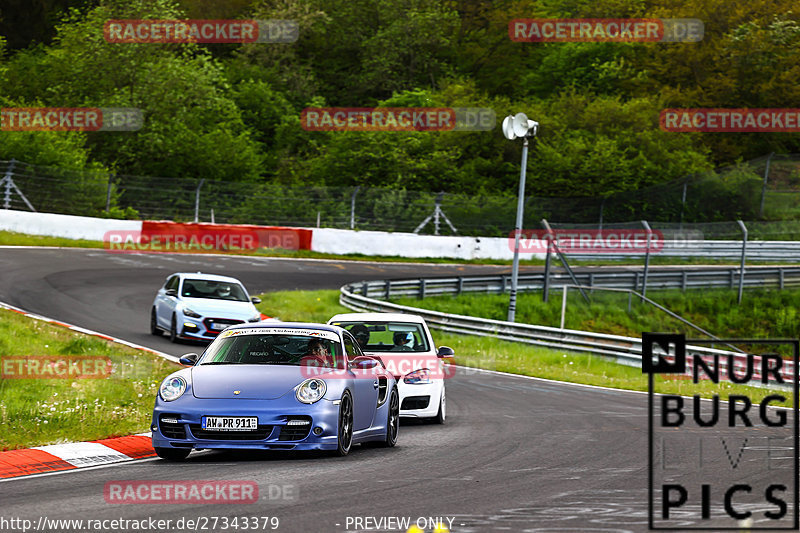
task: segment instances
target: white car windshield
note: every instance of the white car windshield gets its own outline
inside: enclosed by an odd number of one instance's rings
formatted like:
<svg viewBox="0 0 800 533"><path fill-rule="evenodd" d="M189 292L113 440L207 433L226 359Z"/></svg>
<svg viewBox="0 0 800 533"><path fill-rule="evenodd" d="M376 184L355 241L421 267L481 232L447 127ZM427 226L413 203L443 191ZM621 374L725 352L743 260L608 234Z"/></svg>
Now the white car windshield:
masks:
<svg viewBox="0 0 800 533"><path fill-rule="evenodd" d="M215 299L244 302L248 301L244 288L239 284L234 282L197 279L184 279L181 293L181 297Z"/></svg>
<svg viewBox="0 0 800 533"><path fill-rule="evenodd" d="M421 324L415 323L392 321L372 321L370 322L335 322L334 324L347 330L355 337L363 351L370 352L394 352L399 351L426 352L430 349L427 337Z"/></svg>

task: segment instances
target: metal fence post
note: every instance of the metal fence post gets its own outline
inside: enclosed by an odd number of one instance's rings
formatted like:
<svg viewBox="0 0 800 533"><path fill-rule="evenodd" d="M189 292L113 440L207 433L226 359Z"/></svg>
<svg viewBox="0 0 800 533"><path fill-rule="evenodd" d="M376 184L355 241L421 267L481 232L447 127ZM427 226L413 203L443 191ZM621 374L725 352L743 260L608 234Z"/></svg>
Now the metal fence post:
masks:
<svg viewBox="0 0 800 533"><path fill-rule="evenodd" d="M10 209L10 205L12 182L12 177L15 164L16 160L12 158L9 163L3 182L5 183L5 188L3 209Z"/></svg>
<svg viewBox="0 0 800 533"><path fill-rule="evenodd" d="M110 173L109 172L108 179L107 188L107 192L106 207L105 212L108 213L110 212L111 190L112 190L112 182L114 174Z"/></svg>
<svg viewBox="0 0 800 533"><path fill-rule="evenodd" d="M642 291L641 292L642 296L646 296L647 284L648 273L649 269L650 251L650 246L652 234L652 231L647 221L643 220L641 222L647 234L646 249L644 270L643 277Z"/></svg>
<svg viewBox="0 0 800 533"><path fill-rule="evenodd" d="M769 173L771 160L775 152L771 152L768 157L766 163L764 176L762 186L761 198L759 214L759 218L763 218L765 203L765 197L768 180Z"/></svg>
<svg viewBox="0 0 800 533"><path fill-rule="evenodd" d="M195 208L194 221L195 223L199 222L199 214L200 194L200 190L206 178L202 178L196 190Z"/></svg>
<svg viewBox="0 0 800 533"><path fill-rule="evenodd" d="M683 182L681 206L679 222L679 229L681 232L683 228L684 215L686 200L687 193L688 179Z"/></svg>
<svg viewBox="0 0 800 533"><path fill-rule="evenodd" d="M560 328L562 331L565 327L565 315L567 303L568 285L565 284L563 287L562 300L561 315Z"/></svg>
<svg viewBox="0 0 800 533"><path fill-rule="evenodd" d="M547 240L547 245L546 252L544 273L543 288L543 302L548 302L549 290L550 273L551 251L551 240L549 232L545 237Z"/></svg>
<svg viewBox="0 0 800 533"><path fill-rule="evenodd" d="M356 186L356 187L352 194L351 199L351 203L350 226L350 230L354 229L355 223L355 207L356 197L359 191L361 186Z"/></svg>
<svg viewBox="0 0 800 533"><path fill-rule="evenodd" d="M747 244L748 235L748 231L745 225L742 220L737 220L738 223L743 232L742 249L740 270L739 279L738 294L737 303L740 304L742 300L745 271L746 250Z"/></svg>

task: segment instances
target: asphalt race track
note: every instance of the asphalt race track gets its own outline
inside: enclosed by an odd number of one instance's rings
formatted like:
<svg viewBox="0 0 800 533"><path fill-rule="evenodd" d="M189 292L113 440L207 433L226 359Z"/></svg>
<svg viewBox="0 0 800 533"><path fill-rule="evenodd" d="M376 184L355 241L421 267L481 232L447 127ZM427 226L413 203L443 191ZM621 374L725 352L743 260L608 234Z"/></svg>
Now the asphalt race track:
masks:
<svg viewBox="0 0 800 533"><path fill-rule="evenodd" d="M480 372L462 372L448 383L448 423L443 427L404 422L397 447L389 450L357 447L345 458L273 453L239 454L216 452L194 453L186 463L145 460L98 468L0 482L2 517L95 519L196 519L202 517L279 517L279 532L330 533L361 531L402 531L394 524L366 528L354 518L409 517L412 524L419 518L439 517L452 520L451 532L647 532L647 395ZM502 267L352 263L258 258L167 255L114 255L103 251L0 249L0 301L176 355L193 349L148 335L148 310L156 289L171 272L199 270L239 277L252 293L284 289L331 289L356 279L497 272ZM184 504L116 505L106 503L103 493L106 482L125 480L255 480L262 498L257 504L198 505ZM287 487L291 497L271 496ZM190 531L173 527L168 531Z"/></svg>

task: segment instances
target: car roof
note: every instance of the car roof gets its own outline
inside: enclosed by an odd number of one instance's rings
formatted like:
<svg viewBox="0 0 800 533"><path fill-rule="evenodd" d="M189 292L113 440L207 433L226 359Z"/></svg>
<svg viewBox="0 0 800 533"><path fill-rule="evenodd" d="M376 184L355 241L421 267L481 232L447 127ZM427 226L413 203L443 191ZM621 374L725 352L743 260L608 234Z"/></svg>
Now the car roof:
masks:
<svg viewBox="0 0 800 533"><path fill-rule="evenodd" d="M327 324L315 323L292 322L270 321L264 321L255 323L245 323L232 326L226 329L228 330L237 329L297 329L313 329L333 332L341 335L344 330L340 327Z"/></svg>
<svg viewBox="0 0 800 533"><path fill-rule="evenodd" d="M338 314L332 317L328 322L330 323L335 321L346 322L357 322L361 321L366 322L374 321L378 322L383 321L411 322L416 323L425 323L424 319L421 315L398 313L373 313L350 313Z"/></svg>
<svg viewBox="0 0 800 533"><path fill-rule="evenodd" d="M169 277L176 275L180 276L183 278L192 277L190 278L196 279L214 281L220 281L235 282L241 284L240 280L232 277L213 274L209 274L200 272L179 272L170 275Z"/></svg>

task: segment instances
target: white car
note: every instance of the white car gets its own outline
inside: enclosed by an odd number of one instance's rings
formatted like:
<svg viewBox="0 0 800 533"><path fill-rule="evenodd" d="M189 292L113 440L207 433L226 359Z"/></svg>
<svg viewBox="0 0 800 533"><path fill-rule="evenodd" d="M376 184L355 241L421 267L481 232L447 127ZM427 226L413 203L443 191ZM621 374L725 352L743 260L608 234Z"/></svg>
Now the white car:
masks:
<svg viewBox="0 0 800 533"><path fill-rule="evenodd" d="M452 374L442 360L454 357L452 348L442 346L437 350L434 344L428 327L424 319L418 315L394 313L350 313L334 315L327 323L347 329L356 339L365 355L379 358L396 379L400 398L400 416L427 419L444 424L446 414L445 378Z"/></svg>
<svg viewBox="0 0 800 533"><path fill-rule="evenodd" d="M150 314L150 331L154 336L167 332L171 341L175 342L178 338L206 341L211 341L223 330L231 325L249 322L259 322L263 317L253 304L261 302L259 298L251 298L240 281L234 278L197 272L198 273L177 273L170 275L155 297Z"/></svg>

